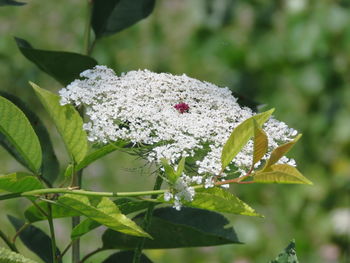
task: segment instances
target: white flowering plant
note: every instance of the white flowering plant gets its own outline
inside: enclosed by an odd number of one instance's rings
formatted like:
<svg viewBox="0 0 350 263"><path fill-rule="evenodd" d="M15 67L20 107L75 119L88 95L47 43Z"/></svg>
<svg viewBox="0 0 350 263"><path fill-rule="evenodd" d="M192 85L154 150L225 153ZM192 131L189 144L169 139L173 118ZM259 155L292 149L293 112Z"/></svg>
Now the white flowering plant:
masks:
<svg viewBox="0 0 350 263"><path fill-rule="evenodd" d="M239 104L229 88L224 88L183 75L173 75L169 73L155 73L148 70L136 70L118 75L110 68L100 65L89 56L96 40L102 37L119 31L142 19L152 11L155 1L143 1L143 8L131 1L117 1L106 9L104 1L92 2L89 3L91 14L86 32L86 55L35 49L25 40L17 38L17 45L23 55L63 85L58 95L30 82L31 87L56 127L66 148L70 162L64 164L62 171L48 133L40 118L16 96L4 93L0 97L0 144L28 170L9 173L0 176L0 201L24 197L32 204L24 210L24 220L11 216L7 217L17 231L11 240L0 228L0 236L12 252L0 247L0 259L6 262L35 262L19 255L16 243L17 237L44 262L54 263L63 262L65 254L72 247L72 263L85 262L99 252L112 249L119 250L102 262L151 262L141 251L145 249L160 249L207 246L241 243L232 227L227 227L228 221L221 213L254 216L262 216L230 191L230 185L269 183L313 184L297 170L295 160L285 156L301 136L298 132L272 116L273 109L258 113ZM83 169L111 152L126 151L139 157L154 168L154 188L136 192L121 192L116 185L108 193L82 188ZM102 246L80 258L79 240L82 236L88 234L101 225L107 228L102 235ZM72 218L71 240L63 250L57 247L54 220L58 218ZM49 226L49 235L34 224L47 219ZM120 6L130 11L131 17L124 21L119 11ZM94 31L95 39L91 42L90 25ZM111 12L106 16L105 11L112 7Z"/></svg>

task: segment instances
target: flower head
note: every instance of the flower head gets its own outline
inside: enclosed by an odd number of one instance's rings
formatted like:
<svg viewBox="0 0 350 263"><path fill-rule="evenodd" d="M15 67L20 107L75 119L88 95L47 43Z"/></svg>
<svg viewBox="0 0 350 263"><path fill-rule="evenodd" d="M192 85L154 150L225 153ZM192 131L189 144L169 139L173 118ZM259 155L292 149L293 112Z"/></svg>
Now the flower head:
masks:
<svg viewBox="0 0 350 263"><path fill-rule="evenodd" d="M92 69L84 71L80 76L84 79L77 79L60 91L62 105L69 103L76 105L84 104L86 110L86 114L89 120L84 125L90 141L105 143L121 139L153 146L147 156L147 160L159 163L163 157L174 165L183 157L194 157L197 174L194 181L185 180L179 181L178 189L182 183L186 185L186 194L174 195L175 200L183 198L192 199L192 191L189 185L198 182L205 183L206 187L212 187L214 177L220 173L221 169L220 161L222 148L234 128L238 126L241 122L255 114L252 110L246 107L241 107L228 88L222 88L210 83L197 80L184 75L177 76L165 73L154 73L147 70L131 71L118 77L111 69L104 66L97 66ZM296 136L296 130L289 128L286 124L271 117L262 127L268 135L269 145L269 150L263 159L268 159L272 149L283 143L290 141ZM252 162L253 144L252 139L232 161L231 166L236 172L244 174L250 167ZM291 164L295 161L284 157L281 162Z"/></svg>

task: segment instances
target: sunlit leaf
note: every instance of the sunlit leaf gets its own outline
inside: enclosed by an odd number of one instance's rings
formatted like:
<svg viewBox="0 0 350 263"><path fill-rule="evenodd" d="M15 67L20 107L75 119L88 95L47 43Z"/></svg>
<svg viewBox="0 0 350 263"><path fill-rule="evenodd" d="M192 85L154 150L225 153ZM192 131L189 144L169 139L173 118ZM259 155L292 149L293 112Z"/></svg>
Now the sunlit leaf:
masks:
<svg viewBox="0 0 350 263"><path fill-rule="evenodd" d="M42 160L42 155L40 143L38 138L24 113L16 106L8 100L0 96L0 132L3 136L2 137L2 142L8 146L15 150L15 152L11 152L11 154L18 154L19 158L23 160L23 164L29 169L34 172L38 172L41 166Z"/></svg>
<svg viewBox="0 0 350 263"><path fill-rule="evenodd" d="M255 182L264 183L269 183L292 184L307 184L312 185L313 183L301 174L295 167L285 164L277 164L270 166L270 167L268 172L258 172L254 174L253 175L253 179Z"/></svg>
<svg viewBox="0 0 350 263"><path fill-rule="evenodd" d="M126 234L131 235L146 237L151 237L145 232L131 220L121 213L117 206L107 197L101 197L83 196L71 194L66 194L58 198L58 203L68 207L74 209L89 218L116 231L119 231Z"/></svg>
<svg viewBox="0 0 350 263"><path fill-rule="evenodd" d="M220 214L214 212L198 209L183 207L179 212L172 207L155 209L148 232L152 235L153 239L146 239L144 246L145 249L157 249L206 246L214 246L218 245L240 243L233 228L227 227L228 221L225 217ZM127 236L109 229L103 235L103 248L108 249L133 249L141 238ZM143 220L144 214L139 214L134 220L140 225Z"/></svg>
<svg viewBox="0 0 350 263"><path fill-rule="evenodd" d="M153 10L155 4L155 0L135 0L131 1L127 0L105 0L101 1L95 1L93 6L92 21L92 27L94 31L97 38L105 36L111 35L129 27L141 20L147 17Z"/></svg>
<svg viewBox="0 0 350 263"><path fill-rule="evenodd" d="M0 247L0 262L3 263L39 263L35 261L27 258L6 248Z"/></svg>
<svg viewBox="0 0 350 263"><path fill-rule="evenodd" d="M267 151L268 147L268 138L266 134L263 129L259 126L257 122L255 120L253 121L254 125L254 145L253 162L253 166L261 160Z"/></svg>
<svg viewBox="0 0 350 263"><path fill-rule="evenodd" d="M122 214L128 214L136 212L145 209L149 207L149 202L143 201L138 201L131 199L126 198L123 198L112 201L117 205L119 209ZM98 227L102 225L101 224L95 221L88 218L79 223L75 228L72 229L71 236L72 239L76 239Z"/></svg>
<svg viewBox="0 0 350 263"><path fill-rule="evenodd" d="M267 171L270 167L272 165L276 163L282 157L288 152L290 151L290 150L301 137L303 135L299 134L293 141L286 143L280 146L273 150L270 157L266 163L265 168L264 166L263 171Z"/></svg>
<svg viewBox="0 0 350 263"><path fill-rule="evenodd" d="M286 247L282 253L280 253L276 259L269 262L270 263L297 263L299 262L297 258L295 246L295 242L293 239L287 247Z"/></svg>
<svg viewBox="0 0 350 263"><path fill-rule="evenodd" d="M224 170L238 153L239 153L244 146L254 134L254 125L253 120L255 120L259 125L263 125L268 119L271 115L275 109L271 109L271 110L258 114L244 121L235 128L228 139L223 148L221 158L222 170Z"/></svg>
<svg viewBox="0 0 350 263"><path fill-rule="evenodd" d="M30 174L21 172L16 172L18 173L13 173L5 175L0 175L0 192L3 191L15 193L19 193L38 189L42 189L43 187L42 183L38 180L38 178Z"/></svg>
<svg viewBox="0 0 350 263"><path fill-rule="evenodd" d="M48 132L42 121L39 118L20 98L10 94L0 91L0 95L4 97L16 105L26 116L39 139L43 155L41 169L41 176L48 182L52 184L58 176L59 172L59 164L57 158L53 149L53 146ZM23 163L23 159L19 155L15 153L11 153L19 162ZM14 151L13 146L7 150L11 152ZM1 137L0 141L2 141Z"/></svg>
<svg viewBox="0 0 350 263"><path fill-rule="evenodd" d="M184 171L186 158L184 157L182 157L178 165L176 172L177 177L180 177L183 172Z"/></svg>
<svg viewBox="0 0 350 263"><path fill-rule="evenodd" d="M52 92L42 89L34 83L31 83L32 86L44 107L49 114L61 136L69 153L72 157L75 162L78 163L83 160L86 155L88 148L87 136L85 131L83 129L83 121L79 114L73 106L69 105L61 106L59 100L60 102L60 97Z"/></svg>
<svg viewBox="0 0 350 263"><path fill-rule="evenodd" d="M36 254L46 263L53 263L51 240L49 236L40 229L34 226L30 225L20 232L19 237L26 247ZM17 231L23 226L25 222L17 218L12 216L8 216L10 221ZM57 248L56 252L56 256L60 256L61 254ZM61 259L59 262L61 263Z"/></svg>
<svg viewBox="0 0 350 263"><path fill-rule="evenodd" d="M19 38L15 38L18 47L22 54L29 60L35 64L38 68L52 77L62 84L64 87L79 77L80 73L85 70L93 68L94 66L98 64L96 60L88 56L82 55L77 53L58 51L51 51L35 49L26 41ZM98 2L104 2L102 1L95 1Z"/></svg>
<svg viewBox="0 0 350 263"><path fill-rule="evenodd" d="M231 193L223 189L218 187L213 187L215 188L201 189L196 190L196 194L192 202L184 202L184 205L191 207L204 209L218 212L236 214L251 216L262 216L255 211L255 210Z"/></svg>

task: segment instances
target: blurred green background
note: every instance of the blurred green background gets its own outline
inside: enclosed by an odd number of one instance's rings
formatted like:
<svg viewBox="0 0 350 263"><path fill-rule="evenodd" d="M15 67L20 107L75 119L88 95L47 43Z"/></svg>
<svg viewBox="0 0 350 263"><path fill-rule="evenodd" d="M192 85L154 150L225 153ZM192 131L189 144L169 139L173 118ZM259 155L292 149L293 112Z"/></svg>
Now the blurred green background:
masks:
<svg viewBox="0 0 350 263"><path fill-rule="evenodd" d="M297 251L300 262L350 262L350 56L350 0L281 0L277 1L251 0L158 0L154 12L147 19L116 35L105 38L98 42L92 54L100 63L113 68L118 73L141 68L178 74L185 73L189 76L231 88L242 96L267 108L276 107L275 116L303 133L303 138L290 154L297 160L299 169L314 182L315 186L271 185L239 185L231 188L239 197L265 215L264 219L241 216L228 216L245 245L229 245L217 247L145 251L154 262L234 263L266 262L276 256L292 238L296 239ZM50 130L62 167L68 163L60 138L27 83L30 80L53 92L61 88L58 83L40 71L22 56L15 45L14 36L24 38L37 48L43 49L82 52L86 2L82 0L43 1L33 0L23 7L0 7L0 89L18 95L43 117ZM141 161L122 153L114 153L86 169L84 187L96 190L114 191L150 189L153 179ZM23 200L0 202L0 228L9 235L13 235L14 231L6 219L7 212L22 218L22 208L29 204ZM0 173L6 173L22 169L4 150L0 149ZM69 220L57 220L58 243L62 250L69 240ZM100 245L98 229L84 237L82 250L85 254ZM101 262L102 255L93 257L90 262ZM36 258L31 252L23 248L24 254ZM42 228L47 229L46 223L39 223ZM68 256L65 262L71 262Z"/></svg>

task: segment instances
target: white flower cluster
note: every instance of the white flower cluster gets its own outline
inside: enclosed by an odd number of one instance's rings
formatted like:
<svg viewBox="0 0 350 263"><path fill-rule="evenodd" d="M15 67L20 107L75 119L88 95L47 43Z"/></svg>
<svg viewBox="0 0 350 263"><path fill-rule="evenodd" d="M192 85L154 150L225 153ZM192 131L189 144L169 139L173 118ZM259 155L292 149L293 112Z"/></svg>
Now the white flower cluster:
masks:
<svg viewBox="0 0 350 263"><path fill-rule="evenodd" d="M196 161L198 177L195 181L200 183L204 182L207 187L213 186L213 177L219 174L221 169L221 154L222 148L234 128L246 119L254 115L251 109L239 105L228 88L222 88L210 83L197 80L184 75L178 76L165 73L155 73L145 70L131 71L118 77L111 69L104 66L97 66L93 69L84 71L81 75L82 79L77 79L60 91L62 105L71 103L77 106L84 104L89 121L84 124L84 128L88 133L90 141L106 143L120 139L128 140L136 144L157 145L149 152L147 159L159 163L162 157L175 165L181 157L196 157L196 153L203 150L205 144L210 146L203 156ZM289 128L285 123L270 118L263 127L268 136L269 142L269 151L281 144L289 141L298 133L293 129ZM248 170L252 163L253 141L249 142L235 158L232 163L242 175ZM182 176L180 185L188 185L183 187L175 186L181 194L171 197L175 200L194 198L189 183L195 183ZM283 158L282 163L294 164L294 160ZM270 157L268 152L264 159Z"/></svg>

